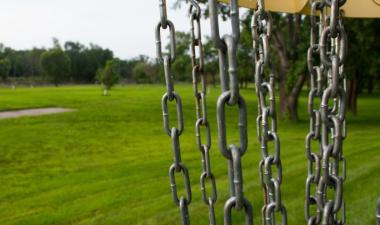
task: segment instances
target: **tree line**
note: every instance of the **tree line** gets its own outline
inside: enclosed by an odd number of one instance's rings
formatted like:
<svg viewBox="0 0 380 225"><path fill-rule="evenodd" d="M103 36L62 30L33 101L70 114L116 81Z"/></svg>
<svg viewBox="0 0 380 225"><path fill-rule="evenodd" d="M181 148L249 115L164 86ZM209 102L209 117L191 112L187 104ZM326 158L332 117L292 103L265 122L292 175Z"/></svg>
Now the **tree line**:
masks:
<svg viewBox="0 0 380 225"><path fill-rule="evenodd" d="M292 120L298 120L298 99L305 85L309 85L309 76L306 53L310 42L310 17L305 15L280 13L271 13L272 19L272 36L270 40L270 44L272 67L272 71L275 75L277 86L279 93L279 115L283 118L288 118ZM348 37L348 56L345 65L345 72L347 79L347 97L348 109L355 115L357 111L357 100L359 95L364 92L372 93L376 88L380 90L380 42L378 41L380 37L380 20L376 19L355 19L345 18L344 24ZM254 70L252 50L251 21L253 10L248 10L241 17L240 28L241 32L238 49L239 77L241 86L246 87L249 82L254 82ZM184 49L181 47L177 51L177 58L175 63L180 65L177 67L173 65L175 73L181 76L187 72L179 70L180 68L190 70L183 65L190 65L184 62L188 60L188 50L183 54ZM207 58L207 62L211 64L211 72L215 77L215 70L218 70L216 54L210 44L208 39L205 45ZM229 5L223 4L219 4L219 11L223 19L229 18ZM204 18L209 16L207 1L200 0ZM176 43L181 46L180 41L188 41L182 33ZM176 0L175 7L180 7L186 0ZM186 60L181 58L186 56Z"/></svg>
<svg viewBox="0 0 380 225"><path fill-rule="evenodd" d="M57 85L65 83L69 83L86 84L100 82L101 77L100 73L106 68L107 62L112 67L117 68L114 80L118 81L142 83L154 83L160 80L156 74L158 69L155 61L146 56L140 56L131 59L125 60L114 57L113 51L107 49L95 44L90 44L87 46L78 42L68 41L61 45L57 39L53 39L53 47L48 49L46 48L35 48L27 50L15 50L0 43L0 78L3 83L13 84L17 83L34 85L43 84L52 84Z"/></svg>
<svg viewBox="0 0 380 225"><path fill-rule="evenodd" d="M93 44L86 46L80 43L69 41L60 46L59 40L53 39L54 45L51 49L39 48L34 48L30 50L16 50L0 45L0 76L3 81L20 79L36 83L45 82L57 85L64 83L102 83L105 88L105 94L117 82L135 83L155 83L163 81L163 69L160 63L146 56L139 56L135 58L124 60L115 57L112 51ZM272 50L271 59L273 63L273 71L276 76L279 93L279 113L282 118L298 119L298 99L305 85L309 85L306 52L309 45L309 38L310 26L309 17L295 14L279 14L273 13L273 33L270 41ZM380 21L372 19L361 20L355 19L345 19L345 25L349 39L349 52L345 70L348 80L348 107L355 114L357 110L357 97L365 91L372 93L376 88L380 89L380 44L378 40L380 36ZM254 82L254 67L252 59L252 42L250 20L253 12L248 11L241 17L241 39L239 45L238 55L240 84L242 88L247 87L249 82ZM190 32L176 32L177 58L172 67L172 71L176 80L180 82L192 82L191 58L189 48L191 41ZM203 43L204 51L205 71L210 85L215 85L219 82L218 71L218 55L210 38L204 38ZM228 9L223 11L228 18ZM167 51L170 46L166 46Z"/></svg>

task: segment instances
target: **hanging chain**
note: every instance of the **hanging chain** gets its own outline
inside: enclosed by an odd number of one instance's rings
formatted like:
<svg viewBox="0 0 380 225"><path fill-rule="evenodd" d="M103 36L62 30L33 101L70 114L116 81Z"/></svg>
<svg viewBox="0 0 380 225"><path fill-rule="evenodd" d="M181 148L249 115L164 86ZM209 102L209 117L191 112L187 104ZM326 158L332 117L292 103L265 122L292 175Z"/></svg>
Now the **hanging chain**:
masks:
<svg viewBox="0 0 380 225"><path fill-rule="evenodd" d="M320 224L322 217L322 212L318 206L316 212L313 216L311 213L311 206L317 204L317 199L316 194L312 195L312 188L317 189L321 173L321 163L323 151L321 140L321 112L319 108L314 106L316 98L320 102L323 92L323 76L325 72L325 68L322 63L318 64L319 60L318 60L320 48L318 40L320 39L321 32L325 29L325 21L326 17L325 4L320 0L310 0L311 10L310 18L311 22L311 27L310 46L307 55L307 62L310 75L310 90L308 100L308 112L310 119L310 129L306 139L306 155L308 162L308 176L306 181L305 204L305 218L309 225ZM316 152L311 150L312 141L317 141L319 148Z"/></svg>
<svg viewBox="0 0 380 225"><path fill-rule="evenodd" d="M195 125L196 135L196 142L202 156L202 172L200 180L201 185L202 197L203 202L209 207L209 219L210 225L216 225L214 206L217 200L217 193L215 177L211 170L210 153L211 141L210 126L207 118L206 101L206 77L204 71L204 63L200 21L201 19L201 10L199 4L194 0L190 0L191 5L189 10L191 18L191 46L192 70L193 88L196 106L196 121ZM201 131L202 126L204 128L206 137L206 143L202 144ZM211 196L207 196L206 184L208 181L211 185ZM198 86L201 82L201 91ZM197 51L198 53L198 59L197 56Z"/></svg>
<svg viewBox="0 0 380 225"><path fill-rule="evenodd" d="M287 214L286 209L282 202L281 195L282 171L282 166L280 156L280 141L277 132L277 128L274 86L274 76L272 72L267 78L264 71L266 66L270 66L269 45L269 41L271 34L271 28L272 24L270 12L265 11L264 0L257 0L258 7L252 18L252 31L255 66L255 76L256 92L258 99L258 108L257 127L258 139L261 146L262 155L262 159L260 163L260 174L264 195L264 205L262 209L262 217L264 225L272 225L276 224L275 219L275 213L280 213L282 216L282 225L287 224ZM274 142L274 151L272 155L268 149L268 143ZM273 176L273 167L277 168L277 175Z"/></svg>
<svg viewBox="0 0 380 225"><path fill-rule="evenodd" d="M228 160L228 173L230 181L230 197L226 202L224 208L224 225L232 225L232 209L240 210L244 209L246 225L253 225L253 218L252 205L244 196L242 166L242 158L246 152L247 148L247 108L244 98L239 94L238 77L237 52L240 35L240 28L239 15L238 0L231 0L230 10L230 14L232 30L232 34L225 35L221 38L219 32L217 0L208 0L209 6L210 17L212 38L215 46L219 52L219 56L220 76L222 93L218 99L217 106L217 118L219 137L219 145L222 155ZM226 116L225 118L226 105L231 106L237 106L239 111L238 121L240 136L240 147L233 144L227 146L226 127Z"/></svg>
<svg viewBox="0 0 380 225"><path fill-rule="evenodd" d="M323 150L322 161L322 174L318 184L317 193L317 205L322 212L323 209L322 220L322 225L339 224L345 224L345 207L343 197L343 183L346 178L346 162L343 156L343 150L342 145L346 135L345 127L346 101L346 88L343 67L347 52L347 37L342 22L342 15L339 8L345 3L345 0L325 0L326 6L330 8L331 14L329 20L331 24L323 29L320 39L320 51L321 61L328 70L328 86L324 91L322 97L320 111L321 109L322 130L321 141ZM328 188L334 189L334 199L328 199ZM330 40L330 53L328 56L327 49L328 40ZM329 104L329 100L333 100L334 105L330 108ZM338 215L341 210L342 219Z"/></svg>
<svg viewBox="0 0 380 225"><path fill-rule="evenodd" d="M324 224L322 225L345 224L345 207L343 199L343 182L346 177L346 164L341 144L346 137L345 115L346 111L346 85L344 71L344 63L347 52L347 38L342 22L343 14L340 10L347 0L311 0L311 43L308 52L308 64L311 80L309 99L310 130L306 140L306 154L308 161L308 177L306 183L305 217L309 225ZM217 0L208 0L210 15L212 38L219 53L220 78L222 91L217 104L217 117L219 136L219 144L222 155L228 160L228 173L230 181L230 198L226 201L224 209L224 225L232 224L232 208L239 210L244 209L246 225L253 224L252 204L244 197L242 167L242 159L247 149L247 110L245 101L239 92L238 79L237 52L240 35L238 0L231 0L230 15L233 34L220 37L219 32ZM258 138L261 145L263 159L260 163L261 180L264 192L263 225L275 225L275 213L282 213L282 224L287 224L287 214L281 199L282 167L280 156L280 145L277 129L274 88L274 74L265 77L264 68L270 64L269 53L269 40L271 33L271 16L265 9L263 0L258 0L258 7L252 19L252 29L256 68L255 73L256 92L258 97L258 114L257 122ZM156 28L156 36L157 58L164 66L166 89L162 102L164 129L172 140L174 162L169 170L171 190L174 203L179 206L183 225L189 225L188 205L191 201L191 190L188 170L181 160L179 138L184 130L181 98L174 90L174 83L171 67L176 57L175 29L173 24L167 17L166 0L159 0L161 18ZM194 0L190 0L192 4L190 9L191 17L193 84L196 102L196 142L202 154L202 170L201 181L202 199L209 207L210 224L215 224L214 206L217 196L215 178L211 171L209 152L211 145L210 129L206 109L206 92L200 24L200 7ZM225 106L238 106L239 113L240 147L232 144L227 147ZM168 103L175 100L178 126L170 129ZM161 31L169 28L170 35L169 54L162 53ZM185 196L178 196L175 174L181 173L185 181ZM311 152L311 140L317 141L319 145L319 152ZM206 144L202 144L200 130L203 125L206 132ZM212 196L207 196L206 181L210 181L212 186ZM274 144L273 156L268 152L268 145L271 140ZM310 205L317 205L317 213L311 216ZM320 99L320 108L315 110L314 99ZM320 65L315 65L315 53L320 55ZM328 199L328 189L334 189L333 199ZM316 194L311 195L311 184L315 185ZM273 178L273 167L278 171ZM326 17L327 6L331 15ZM202 85L202 90L198 90L199 81ZM320 19L318 24L317 17L319 11ZM199 52L198 60L196 54L197 47ZM341 211L341 218L337 217Z"/></svg>
<svg viewBox="0 0 380 225"><path fill-rule="evenodd" d="M308 66L310 74L311 89L309 95L309 102L310 130L306 140L306 154L308 161L308 177L306 183L305 217L309 224L313 225L318 224L329 225L334 224L345 225L345 206L343 198L343 183L346 178L346 163L343 153L342 145L343 141L346 137L345 115L346 111L346 88L344 70L344 63L347 52L347 37L342 23L343 15L339 8L345 4L346 0L311 0L311 43L308 53ZM311 145L312 139L318 141L319 147L319 152L311 152ZM321 65L314 65L314 54L319 52ZM320 98L320 109L314 109L314 99ZM311 215L310 210L311 205L317 205L317 211L315 215ZM334 190L333 199L328 199L328 189ZM316 194L312 195L311 189L313 183L316 188ZM317 18L317 10L320 15L320 20L318 25ZM328 7L331 14L328 18L326 14ZM319 25L319 44L317 43L318 27ZM341 218L337 215L341 212Z"/></svg>
<svg viewBox="0 0 380 225"><path fill-rule="evenodd" d="M180 95L174 91L174 79L171 68L173 62L175 61L176 55L175 28L172 22L167 18L166 7L166 0L159 0L159 6L161 14L161 19L156 28L156 41L157 57L160 62L163 63L164 67L166 86L166 92L162 99L162 105L164 130L171 137L172 141L174 162L169 169L169 176L173 201L179 208L183 225L189 225L190 223L188 212L188 206L191 201L191 189L188 169L182 162L181 158L180 143L179 138L184 130L182 107L182 103ZM169 29L170 33L170 51L167 55L162 52L161 33L161 29ZM178 127L170 127L169 120L169 116L168 103L175 101L176 105ZM185 190L186 196L178 196L175 174L177 173L181 173L185 182Z"/></svg>

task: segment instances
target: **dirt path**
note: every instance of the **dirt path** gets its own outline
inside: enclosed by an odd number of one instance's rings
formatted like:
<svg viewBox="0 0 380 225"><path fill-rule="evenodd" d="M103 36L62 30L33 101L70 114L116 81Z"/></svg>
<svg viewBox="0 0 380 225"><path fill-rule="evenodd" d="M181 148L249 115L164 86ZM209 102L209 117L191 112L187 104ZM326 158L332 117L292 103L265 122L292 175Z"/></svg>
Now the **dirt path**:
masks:
<svg viewBox="0 0 380 225"><path fill-rule="evenodd" d="M28 116L40 116L44 115L62 113L76 111L72 109L62 108L38 108L36 109L16 110L12 111L8 111L0 112L0 119L14 118Z"/></svg>

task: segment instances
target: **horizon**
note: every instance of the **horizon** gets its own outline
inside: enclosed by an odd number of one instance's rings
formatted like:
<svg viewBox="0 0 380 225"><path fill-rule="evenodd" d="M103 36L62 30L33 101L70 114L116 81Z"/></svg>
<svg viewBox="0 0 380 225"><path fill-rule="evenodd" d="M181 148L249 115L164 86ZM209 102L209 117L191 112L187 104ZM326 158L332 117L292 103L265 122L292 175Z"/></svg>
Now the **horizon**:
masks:
<svg viewBox="0 0 380 225"><path fill-rule="evenodd" d="M57 38L61 45L67 41L71 41L78 42L87 46L91 43L112 50L115 57L123 59L128 59L137 57L141 55L145 55L151 58L155 58L155 50L154 29L160 18L159 13L158 0L134 1L131 8L131 4L123 0L109 0L106 5L104 0L83 0L79 1L71 0L62 1L58 0L35 0L31 1L15 0L5 0L0 9L0 13L4 19L0 21L0 25L2 29L0 36L0 43L7 47L17 50L24 50L36 48L51 48L53 44L52 38ZM183 5L180 9L172 9L173 1L168 4L169 9L168 16L175 25L176 31L189 31L189 20L187 16L187 6ZM202 19L202 26L203 36L210 36L209 21ZM221 31L224 32L228 29L225 22L221 22Z"/></svg>

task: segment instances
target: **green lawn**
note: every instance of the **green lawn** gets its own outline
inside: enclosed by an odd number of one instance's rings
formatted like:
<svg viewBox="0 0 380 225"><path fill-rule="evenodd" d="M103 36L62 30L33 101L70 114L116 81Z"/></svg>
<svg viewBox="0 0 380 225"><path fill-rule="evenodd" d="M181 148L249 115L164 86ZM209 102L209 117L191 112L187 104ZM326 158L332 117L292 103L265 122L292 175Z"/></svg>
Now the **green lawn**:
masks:
<svg viewBox="0 0 380 225"><path fill-rule="evenodd" d="M101 88L92 86L80 86L36 88L0 89L0 110L53 106L67 107L77 109L75 112L48 116L0 120L0 225L23 224L27 225L40 224L115 224L132 225L138 224L161 225L180 224L178 210L171 199L168 175L168 169L172 162L171 147L171 140L164 132L162 126L161 97L164 91L164 86L134 86L118 87L107 97L101 96ZM347 207L347 224L368 225L375 223L375 210L376 200L380 195L380 96L363 96L359 103L359 115L355 118L348 116L348 138L345 142L345 154L349 173L344 188ZM304 152L304 141L308 128L306 113L306 97L301 99L300 115L302 120L296 124L279 121L279 135L281 140L284 180L282 188L283 192L283 200L288 210L289 225L305 224L303 216L304 192L307 163ZM189 208L192 224L197 225L207 224L207 208L201 201L199 178L201 171L200 153L195 146L194 124L195 116L191 85L181 85L176 88L184 100L185 133L180 137L184 163L188 165L191 177L193 200ZM252 89L241 90L247 101L249 125L249 146L247 154L243 157L245 195L253 204L255 216L255 224L261 224L260 211L262 200L257 166L261 155L256 138L255 124L256 110L256 98ZM222 209L224 202L228 197L228 186L226 161L219 152L217 145L215 106L219 90L215 88L210 93L208 103L210 121L212 125L212 168L216 176L219 198L216 208L219 225L223 223ZM237 127L234 119L229 119L229 141L237 141ZM240 214L234 213L238 218L243 219ZM231 115L237 110L231 110Z"/></svg>

